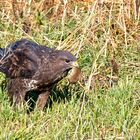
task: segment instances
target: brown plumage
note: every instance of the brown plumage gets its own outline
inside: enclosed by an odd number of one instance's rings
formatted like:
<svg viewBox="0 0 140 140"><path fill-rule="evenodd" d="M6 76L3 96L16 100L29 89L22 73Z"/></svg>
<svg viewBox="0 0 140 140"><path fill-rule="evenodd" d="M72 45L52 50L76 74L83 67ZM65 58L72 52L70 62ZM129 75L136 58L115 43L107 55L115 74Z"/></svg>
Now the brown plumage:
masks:
<svg viewBox="0 0 140 140"><path fill-rule="evenodd" d="M15 100L15 103L18 104L24 102L25 96L28 91L34 90L38 92L39 96L37 102L37 106L42 110L44 107L48 98L49 94L50 91L53 85L59 81L68 74L69 71L77 66L74 65L76 61L76 57L69 52L67 51L57 50L50 48L46 46L39 45L34 42L30 41L26 39L22 39L20 40L10 44L7 48L0 48L0 71L4 73L5 73L8 82L7 87L8 93L11 100L11 101ZM72 74L69 78L73 78Z"/></svg>

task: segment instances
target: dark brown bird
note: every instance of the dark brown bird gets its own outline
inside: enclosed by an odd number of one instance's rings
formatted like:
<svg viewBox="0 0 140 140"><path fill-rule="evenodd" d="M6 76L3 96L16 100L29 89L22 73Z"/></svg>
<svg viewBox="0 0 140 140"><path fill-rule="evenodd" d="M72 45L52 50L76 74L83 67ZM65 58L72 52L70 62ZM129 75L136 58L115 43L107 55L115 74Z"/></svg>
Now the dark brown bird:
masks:
<svg viewBox="0 0 140 140"><path fill-rule="evenodd" d="M58 50L50 48L46 47L48 46L38 45L37 43L30 41L26 39L21 39L21 40L14 42L7 46L7 48L0 48L0 71L4 73L6 76L8 82L7 87L8 93L10 98L12 102L15 101L15 104L19 104L24 102L25 96L27 92L33 90L38 91L39 95L37 102L37 106L42 110L43 109L45 105L51 90L52 86L66 76L70 70L76 67L75 63L76 61L76 57L69 52L67 51ZM70 77L72 78L72 74Z"/></svg>

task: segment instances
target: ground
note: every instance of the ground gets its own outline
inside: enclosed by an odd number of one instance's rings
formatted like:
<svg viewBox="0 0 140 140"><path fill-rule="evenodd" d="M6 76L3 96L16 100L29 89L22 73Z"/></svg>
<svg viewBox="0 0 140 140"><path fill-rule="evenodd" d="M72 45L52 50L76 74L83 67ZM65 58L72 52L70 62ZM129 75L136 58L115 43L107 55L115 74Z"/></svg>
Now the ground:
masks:
<svg viewBox="0 0 140 140"><path fill-rule="evenodd" d="M28 115L24 106L14 111L9 103L6 91L1 88L0 97L0 127L0 139L49 139L56 139L60 140L65 139L78 139L82 140L95 139L103 139L107 140L112 139L140 139L140 44L140 30L139 19L135 14L133 7L120 3L121 4L106 3L102 5L96 3L91 6L84 7L82 4L74 5L72 9L63 9L63 12L57 16L49 15L42 11L36 10L31 7L26 7L28 10L24 11L23 17L19 17L15 22L12 17L4 8L0 12L1 19L0 24L0 47L4 47L12 41L25 37L42 44L70 51L78 57L78 62L81 68L82 72L81 78L76 85L69 85L66 78L60 82L57 88L53 89L50 103L44 112L41 112L37 109L29 115ZM1 74L1 84L5 76ZM27 11L30 16L26 16ZM27 20L28 18L33 20Z"/></svg>

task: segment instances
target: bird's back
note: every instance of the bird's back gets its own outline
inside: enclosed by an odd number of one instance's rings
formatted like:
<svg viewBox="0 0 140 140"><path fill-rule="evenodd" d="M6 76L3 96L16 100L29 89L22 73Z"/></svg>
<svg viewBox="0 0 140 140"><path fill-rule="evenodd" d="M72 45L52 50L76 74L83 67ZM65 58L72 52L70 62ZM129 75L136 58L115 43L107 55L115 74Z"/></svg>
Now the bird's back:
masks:
<svg viewBox="0 0 140 140"><path fill-rule="evenodd" d="M19 77L23 77L27 78L32 76L35 72L38 66L37 65L39 58L38 50L40 46L36 43L28 40L26 39L22 39L13 43L12 43L5 48L0 48L0 71L6 74L7 77L14 78Z"/></svg>

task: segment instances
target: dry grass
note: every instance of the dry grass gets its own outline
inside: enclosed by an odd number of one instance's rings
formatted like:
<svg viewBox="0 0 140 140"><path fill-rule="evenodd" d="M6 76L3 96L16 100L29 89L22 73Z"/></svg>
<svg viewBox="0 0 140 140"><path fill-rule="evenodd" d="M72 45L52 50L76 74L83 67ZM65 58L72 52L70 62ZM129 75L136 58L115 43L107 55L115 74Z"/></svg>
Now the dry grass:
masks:
<svg viewBox="0 0 140 140"><path fill-rule="evenodd" d="M1 0L1 4L3 15L2 20L6 22L7 21L18 27L22 32L23 30L24 35L33 39L33 34L32 30L35 29L39 30L39 26L43 26L43 20L48 18L51 20L48 22L55 22L56 18L60 22L61 26L61 36L60 40L52 40L44 36L44 39L48 41L52 45L57 44L59 49L68 49L74 52L78 56L80 52L84 49L84 46L89 45L96 46L99 42L100 37L102 41L101 46L98 51L97 55L93 61L90 72L89 76L83 81L86 81L87 89L88 90L90 89L94 75L99 81L100 78L106 80L109 78L99 75L103 72L99 71L101 64L98 65L97 62L100 59L101 55L105 55L106 58L108 54L109 56L108 64L109 62L111 60L116 61L116 53L121 53L125 51L132 44L138 45L137 41L140 37L139 31L140 27L139 23L137 19L137 15L134 3L136 2L131 0L127 1L121 1L123 0L117 1L112 0L108 1L98 1L96 0L92 2L90 1L64 1L58 1L60 0L54 1L50 0L50 1L43 0L38 2L36 1L29 1L23 0L25 1L8 0L10 1L2 2ZM70 30L65 33L65 25L68 19L75 20L76 24L74 28ZM113 73L113 65L109 68L107 67L105 71L108 73L112 73L110 77L115 76L117 80L118 75ZM63 38L64 34L68 34L64 41ZM84 14L85 11L88 14ZM20 24L20 26L17 25Z"/></svg>
<svg viewBox="0 0 140 140"><path fill-rule="evenodd" d="M4 134L9 138L18 138L16 137L23 138L35 136L34 139L42 138L59 139L91 139L95 138L100 139L140 139L139 131L140 117L139 106L140 99L139 97L140 77L140 46L140 28L138 10L139 4L135 5L135 0L126 0L114 1L109 0L101 1L83 1L78 0L74 1L52 1L42 0L37 2L35 1L22 1L18 3L11 1L0 2L0 13L1 18L0 29L1 47L6 46L10 42L25 37L42 44L47 44L50 48L55 46L59 49L66 49L74 53L78 58L79 63L82 70L82 75L79 83L75 86L70 86L68 90L73 94L70 101L65 101L65 104L56 102L54 102L54 107L52 109L47 109L47 113L42 117L38 112L34 112L28 120L25 114L20 118L18 118L20 110L14 114L10 108L6 109L8 103L1 93L1 100L2 112L1 116L3 124L2 127L8 129L7 131L14 130L13 135L9 133ZM67 93L67 88L65 90L66 82L62 82L58 87L63 94ZM9 123L10 126L5 126L3 114L10 120ZM9 111L13 116L15 115L14 123L12 123L12 118L9 117ZM31 128L24 125L25 121L27 123L31 123ZM0 135L5 138L3 133ZM19 131L24 129L23 133ZM15 129L12 127L16 125Z"/></svg>

